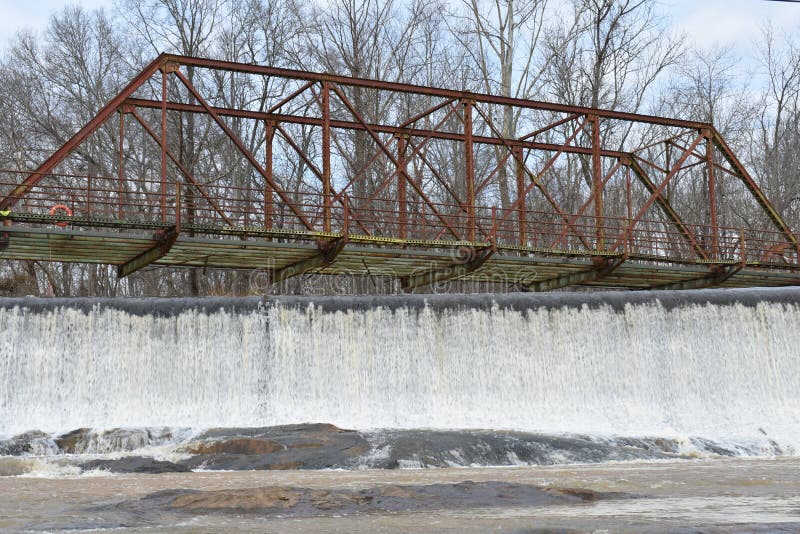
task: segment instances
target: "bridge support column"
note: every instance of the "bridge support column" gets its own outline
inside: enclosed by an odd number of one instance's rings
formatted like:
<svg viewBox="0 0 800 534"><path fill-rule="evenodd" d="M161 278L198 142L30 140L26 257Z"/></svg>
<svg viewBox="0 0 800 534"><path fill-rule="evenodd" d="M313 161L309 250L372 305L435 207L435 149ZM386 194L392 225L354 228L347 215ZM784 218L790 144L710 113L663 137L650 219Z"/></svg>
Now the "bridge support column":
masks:
<svg viewBox="0 0 800 534"><path fill-rule="evenodd" d="M398 220L399 228L399 237L404 240L407 236L407 163L405 158L406 146L406 138L402 135L397 135L398 167L397 171L398 179L398 204L399 216Z"/></svg>
<svg viewBox="0 0 800 534"><path fill-rule="evenodd" d="M322 81L322 154L323 208L323 232L331 232L331 209L332 205L331 196L331 137L330 114L330 86L328 82Z"/></svg>
<svg viewBox="0 0 800 534"><path fill-rule="evenodd" d="M523 247L527 245L527 238L526 234L527 218L526 193L525 182L525 172L523 150L521 146L513 147L514 153L516 175L517 197L516 202L518 205L519 245ZM505 219L507 215L503 214L500 219Z"/></svg>

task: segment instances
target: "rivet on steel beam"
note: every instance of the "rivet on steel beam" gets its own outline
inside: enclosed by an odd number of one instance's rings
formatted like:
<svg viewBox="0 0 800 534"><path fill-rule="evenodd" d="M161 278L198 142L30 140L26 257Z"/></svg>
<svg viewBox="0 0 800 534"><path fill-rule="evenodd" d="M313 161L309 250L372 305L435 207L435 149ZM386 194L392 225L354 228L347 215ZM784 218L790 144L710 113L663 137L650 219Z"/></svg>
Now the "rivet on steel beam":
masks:
<svg viewBox="0 0 800 534"><path fill-rule="evenodd" d="M175 72L179 70L181 65L180 62L173 60L167 60L160 68L161 72L168 74Z"/></svg>

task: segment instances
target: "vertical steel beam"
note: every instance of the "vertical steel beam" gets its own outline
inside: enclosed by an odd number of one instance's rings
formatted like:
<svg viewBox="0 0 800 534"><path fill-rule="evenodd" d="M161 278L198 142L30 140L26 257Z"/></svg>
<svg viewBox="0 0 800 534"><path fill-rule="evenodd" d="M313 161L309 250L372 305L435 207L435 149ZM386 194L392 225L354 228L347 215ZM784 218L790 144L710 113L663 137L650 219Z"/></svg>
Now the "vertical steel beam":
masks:
<svg viewBox="0 0 800 534"><path fill-rule="evenodd" d="M181 193L181 183L176 180L175 189L175 203L174 207L175 211L175 224L176 232L180 233L181 229L181 221L182 219L181 214L182 210Z"/></svg>
<svg viewBox="0 0 800 534"><path fill-rule="evenodd" d="M686 160L703 139L703 135L699 135L693 142L690 147L685 151L671 168L662 182L652 194L639 211L634 219L634 222L638 222L650 206L660 198L664 198L663 191L667 187L674 176L678 174Z"/></svg>
<svg viewBox="0 0 800 534"><path fill-rule="evenodd" d="M594 203L594 213L596 237L596 250L601 253L604 248L604 222L602 174L601 144L600 131L600 121L598 116L594 115L588 117L591 125L592 137L592 195Z"/></svg>
<svg viewBox="0 0 800 534"><path fill-rule="evenodd" d="M475 177L474 156L473 133L473 103L468 100L463 101L464 113L464 138L465 164L466 197L467 211L468 240L474 243L476 236L475 197Z"/></svg>
<svg viewBox="0 0 800 534"><path fill-rule="evenodd" d="M273 145L275 130L274 123L268 120L265 124L265 171L268 177L265 181L264 188L264 226L267 230L272 228L273 210L273 193L270 183L274 181L273 170Z"/></svg>
<svg viewBox="0 0 800 534"><path fill-rule="evenodd" d="M518 210L519 240L519 246L526 246L527 242L526 230L527 222L526 190L525 185L525 177L524 160L522 148L518 146L513 149L517 152L514 154L516 175L517 198Z"/></svg>
<svg viewBox="0 0 800 534"><path fill-rule="evenodd" d="M626 222L624 230L625 234L625 247L626 253L630 253L632 242L632 232L630 224L632 217L632 186L631 175L630 160L625 161L626 179Z"/></svg>
<svg viewBox="0 0 800 534"><path fill-rule="evenodd" d="M399 232L399 237L404 240L407 236L407 162L405 157L406 147L405 138L402 134L397 136L398 162L397 171L398 181L397 188L398 186Z"/></svg>
<svg viewBox="0 0 800 534"><path fill-rule="evenodd" d="M322 81L322 117L323 121L322 128L322 170L323 192L323 232L331 232L331 137L330 114L330 86L328 82Z"/></svg>
<svg viewBox="0 0 800 534"><path fill-rule="evenodd" d="M712 259L719 259L718 230L716 192L716 187L715 164L713 151L714 151L713 137L710 131L705 132L706 138L706 164L708 176L708 197L710 217L711 233L711 255Z"/></svg>
<svg viewBox="0 0 800 534"><path fill-rule="evenodd" d="M86 210L86 216L91 218L92 214L92 205L93 183L93 174L91 170L87 176L87 187Z"/></svg>
<svg viewBox="0 0 800 534"><path fill-rule="evenodd" d="M161 165L160 169L161 207L161 218L162 222L166 222L166 217L167 201L166 197L167 181L167 84L168 71L166 65L161 68L162 79L161 110Z"/></svg>
<svg viewBox="0 0 800 534"><path fill-rule="evenodd" d="M124 219L123 202L126 175L125 170L124 148L125 130L125 122L126 110L120 108L119 115L119 135L118 158L118 178L117 215L120 220Z"/></svg>

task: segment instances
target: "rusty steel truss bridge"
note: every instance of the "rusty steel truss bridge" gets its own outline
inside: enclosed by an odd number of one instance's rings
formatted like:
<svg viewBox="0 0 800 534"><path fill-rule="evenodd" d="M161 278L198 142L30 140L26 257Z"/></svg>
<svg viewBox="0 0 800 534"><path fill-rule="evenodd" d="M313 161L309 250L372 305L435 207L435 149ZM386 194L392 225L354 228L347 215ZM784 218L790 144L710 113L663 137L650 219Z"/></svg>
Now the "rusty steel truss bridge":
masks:
<svg viewBox="0 0 800 534"><path fill-rule="evenodd" d="M644 289L797 285L800 281L798 238L712 124L412 85L181 56L160 55L36 170L0 170L0 259L115 264L120 278L150 266L266 270L272 283L305 273L394 277L408 290L451 279L498 283L516 290L543 291L576 285Z"/></svg>

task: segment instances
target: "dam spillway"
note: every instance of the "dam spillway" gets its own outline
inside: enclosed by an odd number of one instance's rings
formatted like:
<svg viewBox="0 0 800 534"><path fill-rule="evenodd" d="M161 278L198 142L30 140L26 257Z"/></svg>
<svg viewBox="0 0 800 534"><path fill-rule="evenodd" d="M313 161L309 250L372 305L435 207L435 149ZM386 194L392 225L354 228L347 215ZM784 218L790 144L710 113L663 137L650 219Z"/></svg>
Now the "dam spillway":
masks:
<svg viewBox="0 0 800 534"><path fill-rule="evenodd" d="M319 421L352 428L480 428L597 435L698 436L724 441L748 441L765 437L790 446L800 445L800 334L800 289L786 289L527 295L352 297L296 297L233 299L0 299L0 436L35 429L52 432L84 427L248 427Z"/></svg>

